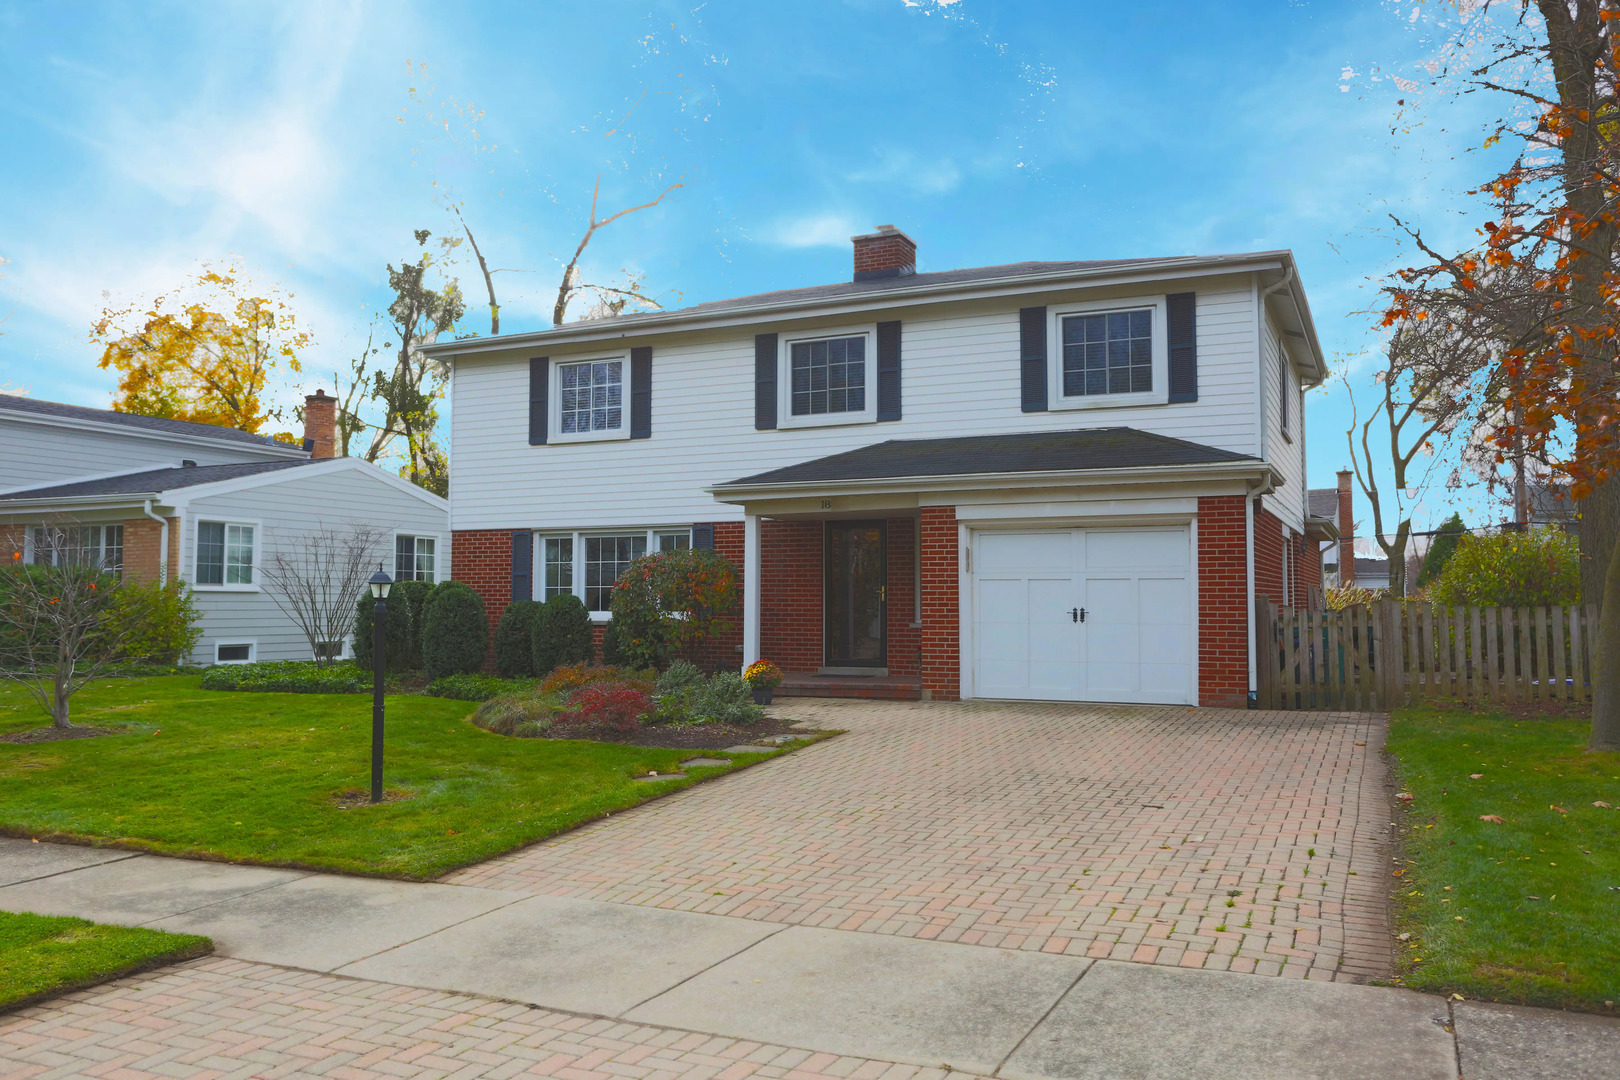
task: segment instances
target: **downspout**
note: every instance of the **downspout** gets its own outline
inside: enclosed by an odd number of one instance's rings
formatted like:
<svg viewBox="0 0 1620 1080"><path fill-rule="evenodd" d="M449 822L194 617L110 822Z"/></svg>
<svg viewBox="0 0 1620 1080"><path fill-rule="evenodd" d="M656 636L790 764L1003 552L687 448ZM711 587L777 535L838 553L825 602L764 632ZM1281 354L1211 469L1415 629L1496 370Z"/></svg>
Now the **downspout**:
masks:
<svg viewBox="0 0 1620 1080"><path fill-rule="evenodd" d="M1263 483L1257 483L1245 486L1246 601L1247 673L1248 707L1257 706L1257 651L1256 646L1257 628L1256 623L1257 601L1255 589L1254 530L1254 500Z"/></svg>
<svg viewBox="0 0 1620 1080"><path fill-rule="evenodd" d="M1255 576L1254 499L1265 485L1263 481L1245 488L1245 563L1246 575L1248 703L1251 708L1257 705L1258 684L1257 675L1257 601ZM1294 279L1294 269L1290 264L1279 281L1256 293L1255 311L1257 386L1259 392L1258 413L1260 456L1269 463L1269 450L1265 420L1267 403L1263 389L1266 384L1266 365L1263 358L1263 347L1265 328L1265 301L1274 293L1290 285ZM1279 338L1278 348L1283 349Z"/></svg>
<svg viewBox="0 0 1620 1080"><path fill-rule="evenodd" d="M168 519L153 513L152 508L152 501L148 498L143 505L143 509L145 516L158 522L160 526L159 577L159 586L164 588L167 584L168 570L168 561L170 545L170 528Z"/></svg>

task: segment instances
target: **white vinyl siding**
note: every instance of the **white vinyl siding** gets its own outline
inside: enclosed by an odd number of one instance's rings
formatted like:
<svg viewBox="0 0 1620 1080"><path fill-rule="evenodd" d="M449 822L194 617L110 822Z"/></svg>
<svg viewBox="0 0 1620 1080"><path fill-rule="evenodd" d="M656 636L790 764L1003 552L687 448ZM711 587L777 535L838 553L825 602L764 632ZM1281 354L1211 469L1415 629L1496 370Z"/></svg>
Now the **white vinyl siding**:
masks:
<svg viewBox="0 0 1620 1080"><path fill-rule="evenodd" d="M282 547L299 545L304 537L326 526L346 529L350 522L360 522L384 530L371 565L390 563L397 534L436 538L435 578L447 581L451 572L446 511L388 483L384 476L357 469L306 473L292 469L284 480L196 499L181 521L182 577L196 584L196 536L199 522L257 521L258 564L263 565ZM203 633L193 657L198 663L214 663L218 645L252 642L254 660L310 659L311 649L300 629L278 606L262 582L260 591L198 588L195 593Z"/></svg>
<svg viewBox="0 0 1620 1080"><path fill-rule="evenodd" d="M1143 294L1143 286L899 309L883 317L901 319L904 420L880 424L793 426L758 432L754 425L755 332L777 329L784 340L842 332L849 320L822 329L809 320L653 340L652 438L602 445L559 443L528 446L528 352L472 356L456 361L453 369L454 529L609 529L654 520L741 521L742 508L718 503L702 489L713 484L890 439L1127 426L1246 454L1259 454L1254 302L1249 275L1154 283L1155 294L1197 289L1199 401L1025 414L1020 411L1019 305L1046 302L1051 308L1116 297L1123 303ZM551 362L567 362L572 347L556 346ZM591 359L590 347L580 346L572 355Z"/></svg>
<svg viewBox="0 0 1620 1080"><path fill-rule="evenodd" d="M1265 509L1293 528L1302 525L1305 511L1305 442L1303 430L1303 401L1297 372L1285 358L1276 324L1269 316L1264 320L1261 347L1260 372L1263 383L1263 407L1265 411L1265 442L1264 455L1277 469L1284 479L1277 489L1264 497ZM1288 425L1284 427L1283 396L1288 395ZM1279 381L1286 373L1289 379L1286 391L1280 387Z"/></svg>

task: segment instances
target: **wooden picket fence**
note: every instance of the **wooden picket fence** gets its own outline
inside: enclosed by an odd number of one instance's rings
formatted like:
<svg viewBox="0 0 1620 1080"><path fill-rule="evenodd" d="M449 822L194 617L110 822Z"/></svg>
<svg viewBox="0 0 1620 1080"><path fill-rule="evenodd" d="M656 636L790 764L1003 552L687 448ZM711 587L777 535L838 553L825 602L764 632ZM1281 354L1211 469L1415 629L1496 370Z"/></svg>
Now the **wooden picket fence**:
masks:
<svg viewBox="0 0 1620 1080"><path fill-rule="evenodd" d="M1461 699L1500 703L1550 700L1591 701L1590 666L1598 621L1594 604L1529 608L1457 607L1389 600L1336 612L1281 609L1262 599L1257 617L1260 708L1306 710L1387 710L1395 705L1428 699Z"/></svg>

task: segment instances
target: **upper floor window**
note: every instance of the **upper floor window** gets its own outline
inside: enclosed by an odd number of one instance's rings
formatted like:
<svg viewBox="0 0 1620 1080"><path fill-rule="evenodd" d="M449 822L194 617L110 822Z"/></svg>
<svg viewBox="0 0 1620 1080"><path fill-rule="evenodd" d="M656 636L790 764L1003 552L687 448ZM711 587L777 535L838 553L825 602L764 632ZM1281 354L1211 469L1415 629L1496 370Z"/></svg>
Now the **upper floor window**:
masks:
<svg viewBox="0 0 1620 1080"><path fill-rule="evenodd" d="M794 417L865 411L866 397L866 340L863 335L808 341L794 341L790 345L791 412Z"/></svg>
<svg viewBox="0 0 1620 1080"><path fill-rule="evenodd" d="M110 573L119 574L122 569L124 527L120 524L60 527L45 526L33 528L31 562L40 565L95 565Z"/></svg>
<svg viewBox="0 0 1620 1080"><path fill-rule="evenodd" d="M418 580L432 583L436 580L436 537L405 535L396 535L395 580Z"/></svg>
<svg viewBox="0 0 1620 1080"><path fill-rule="evenodd" d="M1278 369L1278 376L1280 400L1280 430L1287 437L1290 432L1290 395L1289 361L1286 353L1279 344Z"/></svg>
<svg viewBox="0 0 1620 1080"><path fill-rule="evenodd" d="M254 574L256 528L249 524L204 521L197 524L195 584L199 585L251 587L255 585Z"/></svg>
<svg viewBox="0 0 1620 1080"><path fill-rule="evenodd" d="M558 430L564 435L619 432L624 426L624 364L621 359L558 364L559 401Z"/></svg>
<svg viewBox="0 0 1620 1080"><path fill-rule="evenodd" d="M1062 354L1063 394L1068 397L1146 393L1153 390L1153 338L1151 309L1062 316Z"/></svg>

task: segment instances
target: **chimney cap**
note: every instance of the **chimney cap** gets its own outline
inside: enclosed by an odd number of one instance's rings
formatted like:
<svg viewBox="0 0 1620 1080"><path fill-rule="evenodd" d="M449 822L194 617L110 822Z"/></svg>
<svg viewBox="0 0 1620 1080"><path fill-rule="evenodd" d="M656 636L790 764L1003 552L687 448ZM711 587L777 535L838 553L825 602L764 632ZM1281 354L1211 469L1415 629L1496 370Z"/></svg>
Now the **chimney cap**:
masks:
<svg viewBox="0 0 1620 1080"><path fill-rule="evenodd" d="M312 394L306 396L306 401L317 399L326 399L324 388L319 388Z"/></svg>
<svg viewBox="0 0 1620 1080"><path fill-rule="evenodd" d="M850 238L852 242L867 240L885 239L891 237L901 237L916 247L915 240L891 223L874 226L874 232L863 234L857 234Z"/></svg>

